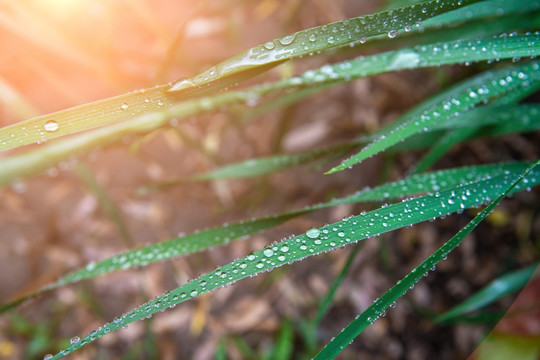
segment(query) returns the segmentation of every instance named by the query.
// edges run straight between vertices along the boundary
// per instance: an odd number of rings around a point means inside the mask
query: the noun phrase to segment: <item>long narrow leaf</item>
[[[176,82],[169,90],[175,92],[209,85],[217,81],[226,81],[227,85],[237,82],[237,76],[248,71],[257,73],[262,66],[264,72],[269,67],[277,65],[286,60],[337,47],[365,42],[368,37],[386,33],[390,37],[396,37],[398,29],[418,27],[418,23],[432,17],[479,1],[480,0],[433,0],[419,4],[350,19],[300,31],[275,40],[269,41],[262,45],[252,48],[213,67],[201,74],[193,78]]]
[[[521,269],[505,274],[494,280],[479,291],[474,294],[461,303],[445,313],[438,316],[433,320],[438,323],[446,322],[452,319],[474,311],[484,307],[496,301],[504,296],[521,289],[529,280],[537,268],[539,264],[536,263],[525,268]]]
[[[496,71],[489,71],[459,84],[437,96],[420,107],[402,117],[392,131],[388,131],[380,136],[376,141],[366,147],[362,151],[345,160],[339,165],[331,169],[328,173],[334,173],[345,169],[366,159],[415,134],[421,132],[445,118],[451,118],[458,117],[460,113],[489,100],[517,90],[527,88],[527,90],[536,89],[540,83],[539,61],[534,61],[530,63],[521,64]]]
[[[536,0],[530,0],[526,1],[520,0],[492,0],[488,1],[483,1],[471,5],[433,18],[425,21],[423,25],[425,27],[437,27],[450,24],[454,24],[465,21],[469,21],[482,18],[493,18],[501,16],[501,14],[508,15],[529,13],[540,9],[540,1]]]
[[[454,145],[465,142],[465,141],[474,136],[475,133],[479,131],[479,127],[469,127],[464,129],[452,130],[448,132],[430,148],[428,152],[413,169],[410,173],[416,173],[423,172],[448,152]]]

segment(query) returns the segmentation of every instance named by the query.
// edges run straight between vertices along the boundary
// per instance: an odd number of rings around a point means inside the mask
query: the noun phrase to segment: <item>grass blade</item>
[[[402,142],[393,146],[387,151],[394,152],[401,152],[406,150],[421,149],[433,146],[444,136],[446,130],[459,129],[466,129],[470,127],[482,126],[481,131],[477,132],[474,136],[488,136],[506,133],[516,133],[536,130],[540,125],[540,120],[538,116],[540,109],[537,105],[525,104],[520,105],[500,106],[493,106],[489,105],[467,111],[457,118],[451,119],[453,121],[443,121],[428,130],[428,132],[414,135]]]
[[[8,126],[0,128],[0,151],[6,150],[34,143],[41,143],[54,138],[108,125],[132,118],[138,115],[157,111],[178,101],[178,97],[166,94],[167,84],[156,87],[150,88],[70,108],[49,114],[40,116]]]
[[[289,59],[351,44],[364,43],[368,37],[387,33],[389,37],[396,37],[398,29],[418,27],[418,23],[432,17],[479,1],[475,0],[456,1],[452,0],[437,1],[429,1],[419,4],[350,19],[303,30],[252,48],[225,61],[190,79],[178,81],[168,90],[172,92],[194,89],[200,86],[209,86],[218,81],[226,81],[226,85],[238,82],[238,76],[246,72],[260,73],[259,67],[264,71]]]
[[[450,131],[446,133],[443,137],[430,148],[428,152],[412,170],[411,173],[418,173],[426,170],[442,157],[455,145],[464,142],[474,136],[474,134],[481,130],[477,127],[468,127],[468,128]]]
[[[438,27],[440,26],[459,23],[465,21],[470,21],[483,18],[489,18],[498,17],[502,14],[508,15],[529,13],[540,9],[540,1],[536,0],[523,1],[521,0],[491,0],[489,1],[482,1],[460,9],[444,14],[439,15],[431,19],[425,21],[423,25],[425,27]]]
[[[482,308],[496,301],[504,296],[519,290],[527,283],[537,268],[539,264],[535,263],[528,267],[505,274],[494,280],[479,291],[474,294],[461,303],[445,313],[436,317],[434,321],[438,323],[452,321],[453,319]]]
[[[250,177],[264,175],[281,171],[323,158],[329,155],[333,155],[345,152],[356,145],[355,143],[327,147],[320,149],[292,154],[279,155],[263,158],[258,158],[223,166],[203,174],[195,175],[145,186],[138,190],[143,193],[155,189],[161,189],[191,182],[209,181],[227,179]]]
[[[349,270],[351,265],[355,258],[363,243],[360,243],[352,250],[345,264],[340,272],[333,282],[325,297],[323,299],[320,304],[316,315],[313,319],[310,325],[314,329],[317,327],[324,316],[327,312],[329,308],[337,290],[343,281]]]
[[[531,87],[537,86],[540,79],[539,62],[535,61],[517,65],[497,71],[489,71],[459,84],[433,98],[402,117],[393,125],[394,129],[381,134],[377,140],[326,173],[333,173],[341,171],[366,159],[415,134],[427,129],[443,119],[458,117],[460,113],[491,99],[522,89],[529,91]]]
[[[207,292],[215,290],[237,281],[313,255],[338,248],[364,239],[430,219],[432,219],[484,203],[500,194],[500,183],[509,184],[515,177],[508,174],[504,179],[488,179],[481,181],[411,199],[372,211],[348,218],[339,222],[310,230],[305,234],[294,237],[269,246],[221,267],[160,296],[123,315],[116,318],[55,355],[52,359],[58,359],[101,337],[130,323]],[[535,185],[540,179],[537,174],[532,174],[511,189],[514,191]]]
[[[539,160],[511,182],[506,183],[504,189],[489,205],[470,221],[467,225],[429,257],[419,266],[414,269],[393,287],[386,292],[380,299],[378,299],[325,346],[314,359],[333,359],[365,329],[376,320],[398,299],[404,294],[417,282],[461,243],[466,236],[471,233],[478,224],[486,217],[487,217],[499,202],[510,193],[510,191],[523,181],[526,175],[540,164]]]
[[[99,183],[90,169],[83,165],[79,165],[73,170],[77,176],[84,184],[97,198],[107,216],[114,222],[124,241],[125,245],[130,246],[134,245],[133,241],[116,205],[104,188]]]

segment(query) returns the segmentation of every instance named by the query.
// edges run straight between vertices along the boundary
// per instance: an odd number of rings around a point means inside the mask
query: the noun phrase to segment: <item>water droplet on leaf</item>
[[[279,40],[280,43],[285,46],[290,45],[296,38],[296,34],[291,34],[293,35],[288,35],[280,39]]]
[[[43,127],[45,131],[49,132],[53,132],[57,130],[59,127],[58,123],[56,121],[52,120],[50,120],[45,123]]]
[[[395,38],[398,34],[397,30],[393,30],[389,31],[387,35],[388,35],[389,38]]]
[[[306,236],[309,238],[313,239],[317,238],[320,234],[320,230],[316,228],[312,228],[306,232]]]
[[[273,41],[269,41],[265,43],[264,46],[266,49],[270,50],[274,49],[275,45]]]

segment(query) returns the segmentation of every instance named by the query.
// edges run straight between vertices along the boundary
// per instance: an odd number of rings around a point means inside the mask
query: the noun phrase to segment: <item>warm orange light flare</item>
[[[42,11],[44,15],[48,15],[54,18],[66,18],[74,15],[80,13],[81,10],[89,7],[90,0],[34,0],[30,3],[34,6]]]

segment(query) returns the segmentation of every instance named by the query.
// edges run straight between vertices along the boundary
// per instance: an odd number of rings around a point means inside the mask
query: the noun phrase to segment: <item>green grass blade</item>
[[[311,229],[305,234],[294,237],[269,246],[221,267],[160,296],[104,325],[57,354],[52,359],[58,359],[107,334],[133,322],[205,293],[215,290],[237,281],[313,255],[332,250],[364,239],[430,219],[432,219],[484,203],[496,197],[500,192],[500,184],[510,184],[515,177],[508,174],[504,178],[488,179],[473,183],[411,199],[372,211],[348,218],[342,221],[315,229]],[[537,184],[540,180],[536,174],[532,174],[511,189],[515,191]]]
[[[537,106],[526,106],[520,105],[507,108],[503,107],[496,107],[492,110],[500,110],[500,113],[493,113],[491,118],[476,119],[470,120],[478,120],[477,123],[469,123],[467,127],[459,127],[455,130],[451,130],[443,136],[431,146],[429,151],[416,166],[411,173],[416,173],[424,171],[432,165],[451,149],[454,145],[462,143],[472,138],[496,136],[506,134],[510,134],[521,133],[540,130],[540,118]],[[478,124],[489,125],[483,127],[475,126]],[[462,122],[466,116],[463,116],[459,122]],[[482,112],[489,114],[491,112]]]
[[[413,169],[410,173],[417,173],[425,171],[448,152],[454,145],[465,142],[465,141],[474,136],[474,134],[481,130],[477,127],[470,127],[463,129],[455,130],[447,132],[444,136],[431,147],[428,152]]]
[[[536,0],[530,0],[526,1],[520,0],[493,0],[489,1],[482,1],[448,13],[439,15],[431,19],[425,21],[422,25],[426,28],[447,25],[459,23],[465,21],[470,21],[485,18],[496,18],[504,15],[505,17],[516,14],[526,14],[540,9],[540,1]]]
[[[134,245],[133,241],[119,211],[114,202],[106,191],[98,182],[91,170],[87,167],[79,164],[74,170],[75,173],[88,189],[92,191],[97,198],[107,216],[114,222],[120,233],[124,241],[125,245],[130,246]]]
[[[539,65],[538,60],[528,63],[520,64],[496,71],[488,71],[461,83],[427,101],[397,121],[393,130],[380,135],[379,139],[366,147],[360,152],[345,160],[340,164],[326,173],[333,173],[341,171],[366,159],[415,134],[427,129],[443,119],[458,117],[460,113],[492,98],[502,96],[513,91],[538,86],[540,78]]]
[[[138,190],[143,193],[153,189],[161,189],[177,185],[191,182],[208,181],[227,179],[250,177],[264,175],[281,171],[323,158],[329,155],[333,155],[345,152],[357,144],[353,143],[327,147],[320,149],[292,154],[278,155],[269,157],[253,159],[241,162],[223,166],[212,171],[205,173],[186,177],[145,186]]]
[[[427,132],[414,135],[402,142],[391,147],[388,151],[393,152],[401,152],[407,150],[422,149],[434,146],[441,138],[445,134],[446,130],[459,129],[466,129],[470,127],[483,127],[473,137],[479,136],[483,137],[506,133],[515,133],[538,130],[540,123],[540,108],[538,105],[526,104],[521,105],[485,106],[467,111],[457,118],[449,119],[451,121],[443,121],[430,128]]]
[[[504,296],[519,290],[524,287],[540,264],[536,263],[525,268],[505,274],[494,280],[489,284],[468,298],[464,301],[447,312],[436,317],[434,321],[438,323],[451,321],[453,319],[482,308],[496,301]]]
[[[325,346],[314,359],[316,360],[327,359],[333,359],[365,329],[380,317],[393,303],[407,292],[417,282],[459,245],[467,235],[471,233],[474,229],[484,218],[488,216],[501,200],[509,194],[512,189],[522,182],[528,173],[540,164],[539,160],[516,178],[511,179],[512,181],[503,183],[506,185],[502,192],[498,191],[499,195],[493,201],[462,229],[454,236],[429,257],[419,266],[414,269],[394,286],[378,299]]]
[[[279,335],[277,342],[271,352],[269,358],[273,360],[284,360],[292,358],[293,350],[293,332],[294,328],[291,320],[287,319],[283,323],[280,330]]]
[[[150,88],[70,108],[49,114],[40,116],[5,127],[0,128],[0,151],[35,143],[41,143],[54,138],[108,125],[132,118],[138,115],[153,112],[177,102],[180,98],[166,93],[167,85]]]
[[[535,10],[530,12],[518,13],[496,17],[483,18],[472,21],[463,20],[468,22],[457,24],[451,24],[444,26],[425,27],[423,22],[424,32],[408,33],[401,35],[389,42],[387,38],[381,37],[375,39],[365,44],[362,49],[365,50],[373,48],[375,49],[384,46],[390,46],[396,48],[413,45],[430,44],[436,42],[451,42],[457,39],[464,40],[472,40],[504,34],[512,34],[527,33],[532,29],[536,29],[540,24],[540,10]],[[343,48],[342,52],[353,51]]]
[[[247,72],[259,73],[271,67],[293,58],[347,45],[362,43],[369,37],[386,33],[390,37],[396,37],[398,29],[417,27],[418,23],[434,16],[474,3],[480,0],[438,0],[377,13],[370,15],[353,18],[300,31],[252,48],[225,61],[190,79],[179,81],[172,85],[169,91],[173,92],[190,90],[202,86],[208,86],[218,81],[226,81],[225,84],[232,84],[238,82],[238,77]]]
[[[396,199],[401,197],[454,188],[466,183],[470,184],[479,182],[487,179],[500,180],[509,174],[519,173],[529,165],[529,163],[514,162],[503,164],[495,164],[444,170],[416,175],[394,182],[387,183],[373,188],[367,188],[352,195],[303,209],[241,222],[206,230],[125,252],[98,262],[88,264],[85,268],[70,273],[42,289],[21,298],[16,299],[8,303],[0,305],[0,312],[6,311],[20,304],[25,301],[62,286],[108,273],[113,271],[131,268],[196,252],[227,243],[231,241],[278,225],[292,218],[317,210],[338,205],[366,201]],[[532,174],[540,178],[540,172]]]
[[[310,325],[314,329],[317,327],[324,316],[327,312],[335,295],[337,290],[343,281],[349,270],[351,265],[355,258],[363,243],[359,243],[351,252],[345,264],[342,269],[338,275],[334,280],[327,294],[323,299],[320,304],[316,315],[313,319]]]
[[[488,105],[473,109],[460,115],[460,117],[444,120],[430,128],[430,130],[447,130],[470,127],[471,126],[477,127],[498,126],[516,121],[524,124],[532,122],[540,116],[540,105],[536,104],[511,104],[509,105]],[[528,92],[522,95],[528,95]]]
[[[386,52],[333,65],[327,65],[316,71],[308,71],[299,78],[294,78],[281,82],[283,87],[291,84],[304,85],[320,85],[324,83],[339,83],[386,72],[417,68],[495,59],[534,56],[540,54],[540,34],[529,35],[503,36],[477,40],[462,40],[450,42],[441,42]],[[434,105],[444,99],[446,95],[442,94],[431,99]],[[487,76],[485,80],[491,81],[491,77]],[[480,75],[478,81],[484,78]],[[468,86],[477,85],[473,83]]]

